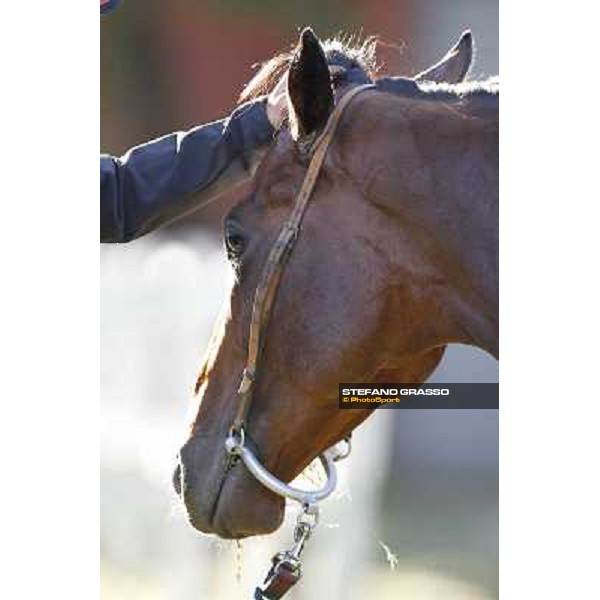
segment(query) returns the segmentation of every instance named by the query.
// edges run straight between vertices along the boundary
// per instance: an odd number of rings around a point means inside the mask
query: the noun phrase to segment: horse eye
[[[227,226],[225,230],[225,244],[228,257],[231,260],[236,260],[240,258],[246,246],[246,240],[240,231],[229,226]]]

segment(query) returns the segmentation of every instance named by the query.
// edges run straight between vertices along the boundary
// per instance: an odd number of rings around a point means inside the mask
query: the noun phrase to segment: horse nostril
[[[182,490],[181,474],[182,472],[181,465],[178,458],[178,463],[174,471],[172,480],[174,488],[178,496],[181,496]]]

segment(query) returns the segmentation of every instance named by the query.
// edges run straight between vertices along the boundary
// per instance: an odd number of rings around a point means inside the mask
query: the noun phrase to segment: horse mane
[[[384,77],[377,79],[375,83],[378,90],[409,98],[428,101],[453,102],[465,103],[474,110],[498,110],[500,88],[498,76],[484,79],[455,83],[440,83],[428,81],[418,81],[414,79],[403,77]]]
[[[321,42],[329,65],[342,67],[343,70],[334,76],[334,81],[342,83],[369,83],[374,79],[379,67],[376,58],[377,37],[371,36],[362,40],[357,36],[349,35],[345,36],[341,35]],[[282,52],[261,64],[258,72],[246,86],[240,95],[239,100],[240,104],[269,93],[275,86],[288,68],[294,54],[294,47],[287,51]]]
[[[486,79],[480,80],[465,81],[453,84],[430,82],[424,81],[419,83],[420,90],[427,93],[448,93],[463,96],[468,96],[481,94],[488,95],[499,95],[499,76],[494,76]]]

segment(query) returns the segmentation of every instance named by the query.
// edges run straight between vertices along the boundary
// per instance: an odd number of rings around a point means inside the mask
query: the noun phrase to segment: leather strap
[[[276,556],[274,559],[273,564],[262,586],[255,588],[254,600],[279,600],[301,579],[301,571],[299,563],[295,563]]]
[[[305,213],[328,149],[345,109],[357,95],[367,89],[374,88],[373,83],[354,87],[342,97],[332,113],[324,130],[313,146],[312,155],[308,169],[300,190],[295,200],[292,212],[284,224],[268,256],[255,292],[249,335],[247,360],[237,394],[238,406],[232,429],[239,433],[243,429],[252,399],[253,385],[256,378],[258,361],[261,352],[262,334],[268,322],[284,267],[298,235],[302,219]]]

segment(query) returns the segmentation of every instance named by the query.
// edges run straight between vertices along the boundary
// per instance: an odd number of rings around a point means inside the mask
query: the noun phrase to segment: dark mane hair
[[[326,40],[322,44],[329,65],[342,67],[343,71],[337,74],[333,75],[334,83],[355,83],[359,84],[372,82],[379,68],[376,59],[376,47],[378,39],[373,36],[368,37],[361,41],[360,37],[351,36],[340,36]],[[277,55],[262,64],[258,72],[246,86],[239,97],[239,102],[242,103],[268,93],[272,90],[288,68],[294,53],[294,47]]]
[[[488,98],[497,98],[499,94],[499,77],[493,77],[482,80],[465,81],[458,83],[440,83],[428,81],[418,81],[414,79],[403,77],[382,77],[376,81],[376,88],[382,91],[419,99],[430,100],[446,100]]]

